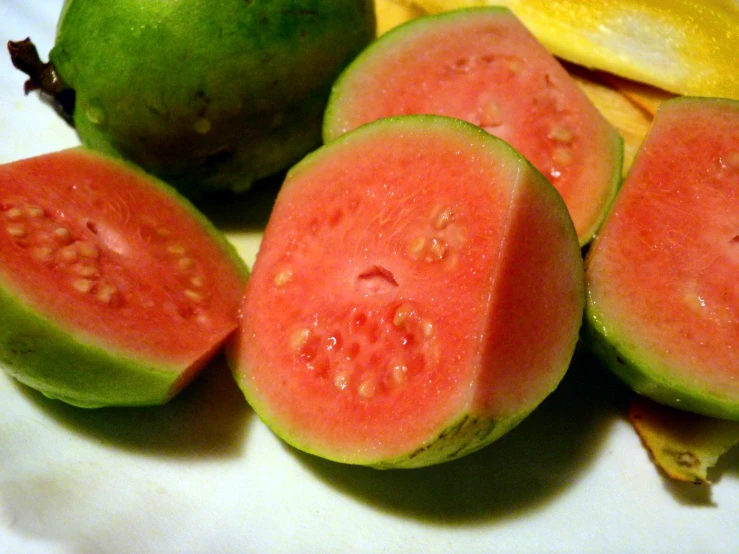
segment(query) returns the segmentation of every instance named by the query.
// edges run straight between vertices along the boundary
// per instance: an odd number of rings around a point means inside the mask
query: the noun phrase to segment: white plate
[[[449,464],[421,470],[383,472],[335,464],[304,455],[284,446],[254,416],[222,364],[214,364],[173,403],[161,408],[85,411],[47,400],[0,373],[0,551],[29,553],[216,552],[467,552],[736,552],[739,547],[739,453],[736,449],[722,459],[712,475],[717,482],[710,488],[672,483],[660,477],[624,416],[625,389],[586,355],[572,369],[559,389],[516,430],[477,454]],[[0,53],[0,163],[77,144],[76,135],[35,95],[23,96],[24,75],[12,67],[6,52]],[[0,33],[3,43],[31,36],[44,59],[51,45],[61,1],[4,0],[0,9]],[[224,214],[212,214],[251,264],[274,190],[262,190]]]

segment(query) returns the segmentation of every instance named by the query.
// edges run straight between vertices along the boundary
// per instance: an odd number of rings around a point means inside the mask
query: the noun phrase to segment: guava
[[[439,114],[465,120],[508,142],[531,162],[558,190],[568,207],[582,247],[593,238],[614,198],[622,177],[623,141],[614,127],[606,120],[560,63],[552,56],[507,8],[484,7],[464,9],[414,19],[385,33],[356,57],[335,82],[324,117],[323,137],[326,142],[357,126],[382,117],[410,114]]]
[[[56,39],[47,64],[41,63],[31,44],[12,43],[13,61],[32,76],[28,88],[41,88],[62,105],[61,110],[74,125],[84,146],[128,159],[192,197],[220,189],[245,190],[256,180],[283,170],[320,144],[321,119],[331,83],[345,64],[374,37],[375,18],[372,0],[223,0],[137,1],[66,0],[59,20]]]
[[[658,403],[712,417],[739,421],[739,290],[736,286],[739,262],[739,100],[681,97],[660,104],[649,132],[632,165],[606,221],[586,256],[587,304],[583,338],[611,370],[636,392]]]
[[[383,468],[420,467],[452,460],[478,450],[511,430],[557,387],[568,367],[577,342],[585,298],[583,264],[576,233],[563,199],[541,173],[505,142],[460,119],[428,115],[413,115],[380,119],[349,132],[308,155],[288,172],[268,222],[240,310],[241,325],[226,349],[233,372],[249,403],[278,436],[301,450],[339,462]]]
[[[174,189],[132,166],[79,147],[0,165],[0,367],[20,382],[49,396],[80,407],[148,405],[165,403],[186,386],[221,349],[222,344],[238,326],[237,312],[247,275],[247,267],[221,233]]]

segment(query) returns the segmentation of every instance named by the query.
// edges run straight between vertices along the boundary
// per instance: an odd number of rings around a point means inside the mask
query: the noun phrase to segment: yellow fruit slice
[[[615,127],[623,139],[624,143],[624,152],[623,167],[624,173],[628,170],[636,153],[648,131],[654,115],[641,108],[618,89],[614,88],[601,74],[570,64],[565,64],[566,68],[575,81],[605,118]]]
[[[377,23],[376,27],[378,36],[399,25],[407,21],[425,14],[424,10],[408,1],[398,0],[375,0],[375,11]]]
[[[613,88],[617,90],[632,102],[636,106],[643,110],[653,117],[660,103],[677,95],[651,86],[646,84],[637,82],[614,75],[610,73],[600,72],[600,77]]]
[[[671,479],[697,483],[710,483],[707,476],[707,470],[715,465],[720,456],[739,443],[739,422],[721,420],[681,411],[655,403],[642,397],[636,397],[629,408],[629,418],[652,457],[655,464]]]
[[[509,7],[551,52],[557,56],[583,66],[603,70],[679,94],[722,97],[739,99],[739,3],[735,0],[604,0],[584,2],[580,0],[412,0],[415,4],[430,14],[463,7],[482,5],[497,5]]]

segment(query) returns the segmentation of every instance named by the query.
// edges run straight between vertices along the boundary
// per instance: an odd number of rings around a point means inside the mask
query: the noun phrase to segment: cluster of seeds
[[[456,59],[447,65],[447,72],[451,74],[466,74],[485,69],[495,64],[502,69],[507,71],[514,75],[520,74],[525,69],[525,61],[517,56],[484,53],[479,55],[463,56]]]
[[[110,258],[110,250],[120,249],[120,245],[110,248],[105,245],[105,238],[94,222],[89,221],[83,230],[77,229],[61,217],[35,204],[20,200],[0,203],[0,216],[4,231],[16,246],[25,250],[35,262],[50,268],[60,277],[60,282],[67,284],[72,293],[93,297],[110,308],[121,306],[125,300],[117,282],[122,278]],[[206,305],[205,278],[199,266],[188,250],[164,225],[142,225],[141,232],[143,237],[173,271],[180,288],[174,295],[177,312],[184,317],[191,317]],[[147,299],[139,298],[139,302],[146,305]]]
[[[562,176],[564,169],[573,163],[574,158],[571,146],[574,138],[573,131],[562,122],[554,122],[549,127],[546,137],[549,141],[552,149],[550,158],[551,167],[547,173],[551,179],[556,179]],[[520,74],[526,67],[524,60],[514,56],[490,55],[482,55],[459,58],[448,65],[448,71],[452,74],[463,74],[479,71],[483,71],[495,64],[497,71],[504,71],[514,75]],[[484,129],[494,135],[500,134],[503,127],[511,117],[507,115],[505,110],[495,98],[495,94],[485,93],[478,99],[475,108],[468,114],[461,116],[468,121]],[[550,96],[546,101],[553,100],[556,113],[557,109],[556,88],[551,78],[547,75],[545,93]]]
[[[455,214],[451,206],[439,206],[431,214],[428,226],[410,239],[407,245],[406,252],[407,256],[413,260],[431,264],[441,263],[447,269],[453,269],[458,262],[458,251],[464,240],[464,232],[457,223]]]
[[[173,299],[176,303],[178,312],[183,318],[196,317],[208,303],[208,295],[206,289],[206,279],[201,267],[186,245],[181,241],[169,227],[150,217],[143,216],[140,231],[147,244],[147,250],[155,254],[167,269],[171,268],[170,274],[174,275],[179,288],[176,292]]]
[[[435,331],[433,321],[423,316],[413,302],[402,302],[384,311],[355,308],[351,309],[346,318],[331,325],[315,324],[294,329],[288,337],[288,345],[297,360],[316,376],[327,380],[338,389],[367,400],[403,388],[414,375],[418,375],[439,362],[440,350],[434,338]],[[391,359],[386,358],[386,352],[394,352]]]
[[[54,268],[73,291],[80,294],[93,295],[101,302],[110,306],[120,305],[122,299],[118,288],[103,275],[100,249],[94,240],[88,240],[74,233],[73,230],[40,206],[27,202],[19,201],[0,205],[4,229],[15,245],[26,250],[35,262]]]

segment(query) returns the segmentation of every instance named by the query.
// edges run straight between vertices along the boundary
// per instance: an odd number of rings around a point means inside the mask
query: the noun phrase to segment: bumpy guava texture
[[[257,0],[246,2],[242,0],[120,1],[66,0],[59,23],[57,39],[49,57],[63,83],[74,91],[73,122],[85,146],[128,159],[192,196],[219,189],[244,190],[256,180],[286,168],[320,143],[321,118],[331,83],[346,63],[373,38],[376,24],[371,0]]]

